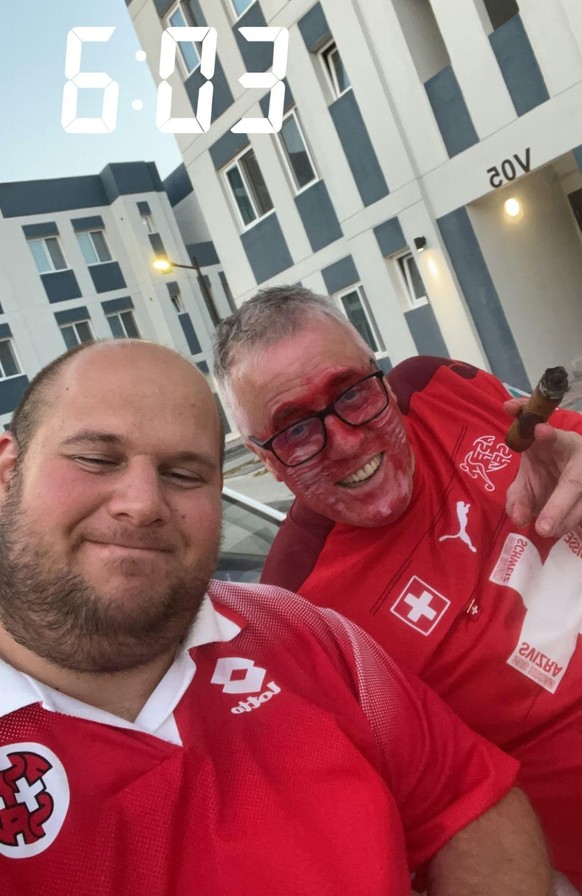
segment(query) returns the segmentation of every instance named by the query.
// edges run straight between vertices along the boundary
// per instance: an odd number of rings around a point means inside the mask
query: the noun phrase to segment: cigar
[[[504,441],[513,451],[522,452],[531,446],[534,441],[534,430],[536,425],[547,421],[554,410],[560,403],[569,388],[567,371],[563,366],[546,369],[535,389],[512,423]]]

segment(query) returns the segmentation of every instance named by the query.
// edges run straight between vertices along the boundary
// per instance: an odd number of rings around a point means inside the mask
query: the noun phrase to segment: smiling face
[[[178,643],[194,618],[215,565],[220,523],[220,428],[212,397],[202,377],[184,360],[160,347],[146,344],[107,344],[94,346],[72,358],[50,389],[48,405],[23,459],[15,466],[13,443],[7,435],[0,437],[0,476],[2,496],[0,515],[0,612],[4,626],[19,643],[61,665],[85,671],[111,671],[140,664]]]
[[[312,509],[336,521],[351,525],[371,527],[384,525],[397,519],[407,507],[411,497],[414,461],[394,395],[390,392],[390,401],[386,410],[371,422],[358,427],[349,426],[334,416],[326,416],[327,443],[323,451],[311,460],[294,468],[286,467],[271,453],[248,443],[276,477],[283,482]],[[329,318],[311,317],[295,334],[265,348],[259,356],[233,369],[230,387],[234,400],[237,423],[242,434],[264,441],[280,430],[326,407],[343,391],[371,372],[375,365],[368,348],[356,332]]]

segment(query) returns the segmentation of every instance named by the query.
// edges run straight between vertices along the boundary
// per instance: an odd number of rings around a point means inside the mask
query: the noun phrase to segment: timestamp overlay
[[[160,132],[172,134],[185,133],[193,134],[207,132],[211,126],[214,86],[212,82],[218,50],[218,33],[214,27],[171,27],[163,30],[160,47],[159,82],[157,93],[155,123]],[[61,118],[62,127],[69,134],[100,134],[113,133],[117,124],[120,84],[104,71],[82,71],[83,44],[109,41],[115,30],[115,26],[79,26],[68,31],[65,64],[65,83],[63,91]],[[288,56],[289,31],[282,27],[240,27],[239,31],[248,42],[273,42],[273,59],[271,72],[245,72],[238,80],[245,89],[270,89],[267,118],[241,118],[230,130],[236,133],[277,133],[281,128],[284,109],[285,84]],[[172,115],[173,87],[169,80],[175,73],[178,47],[179,43],[194,43],[200,46],[200,73],[206,80],[199,90],[195,115],[188,117],[176,117]],[[101,114],[97,116],[82,116],[78,114],[80,90],[102,90]],[[136,58],[143,62],[146,54],[141,51]],[[134,104],[135,110],[142,107]]]

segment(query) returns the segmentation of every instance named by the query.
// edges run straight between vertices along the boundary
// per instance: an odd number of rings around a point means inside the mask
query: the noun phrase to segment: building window
[[[138,328],[131,310],[127,310],[114,314],[106,315],[108,321],[114,338],[141,338]]]
[[[308,149],[302,131],[296,112],[292,111],[284,120],[279,135],[286,159],[297,190],[302,189],[317,179],[317,175]]]
[[[67,269],[68,267],[62,251],[60,245],[58,237],[53,236],[36,239],[29,239],[28,241],[38,272],[42,274]]]
[[[239,17],[251,6],[257,1],[256,0],[231,0],[231,3],[236,16]]]
[[[103,232],[102,230],[91,230],[77,233],[77,238],[82,252],[87,265],[92,265],[111,261],[112,257]]]
[[[340,96],[351,87],[350,81],[335,42],[333,42],[322,49],[320,53],[325,73],[332,89],[333,94],[336,98]]]
[[[141,220],[148,234],[156,232],[155,227],[152,216],[150,212],[141,212]]]
[[[225,172],[226,179],[235,202],[243,224],[246,227],[265,215],[273,209],[273,204],[253,151],[247,149]]]
[[[182,313],[185,311],[183,302],[181,297],[181,293],[178,287],[174,287],[169,293],[169,297],[172,304],[177,313]]]
[[[397,258],[398,267],[405,289],[407,299],[410,309],[428,303],[427,293],[414,256],[409,252]]]
[[[88,320],[84,320],[68,324],[59,325],[62,333],[67,349],[71,349],[81,344],[94,341],[94,337]]]
[[[0,341],[0,378],[3,379],[18,375],[22,372],[19,365],[13,348],[11,339],[4,339]]]
[[[371,315],[367,307],[367,303],[362,286],[356,286],[335,295],[343,312],[371,349],[376,353],[380,351],[379,340],[376,328]]]
[[[177,2],[169,11],[164,18],[165,27],[196,27],[197,23],[194,21],[194,17],[190,11],[186,12],[186,8],[181,2]],[[196,70],[200,65],[200,56],[197,48],[195,44],[187,41],[180,41],[178,45],[180,57],[182,61],[187,75]]]

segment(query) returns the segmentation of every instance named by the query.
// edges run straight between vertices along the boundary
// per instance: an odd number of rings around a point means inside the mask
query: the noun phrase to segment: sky
[[[182,162],[174,136],[160,133],[155,125],[156,86],[146,61],[137,61],[135,55],[140,49],[124,0],[17,0],[3,5],[0,39],[0,80],[4,107],[0,135],[0,182],[96,174],[111,162],[142,160],[156,162],[161,176],[165,177]],[[68,134],[61,125],[61,111],[65,81],[65,62],[68,30],[81,26],[114,26],[115,30],[107,42],[83,44],[81,71],[104,71],[119,83],[117,124],[112,134]],[[82,89],[79,93],[78,115],[97,116],[101,114],[103,91]],[[141,112],[131,108],[134,99],[143,101]]]

